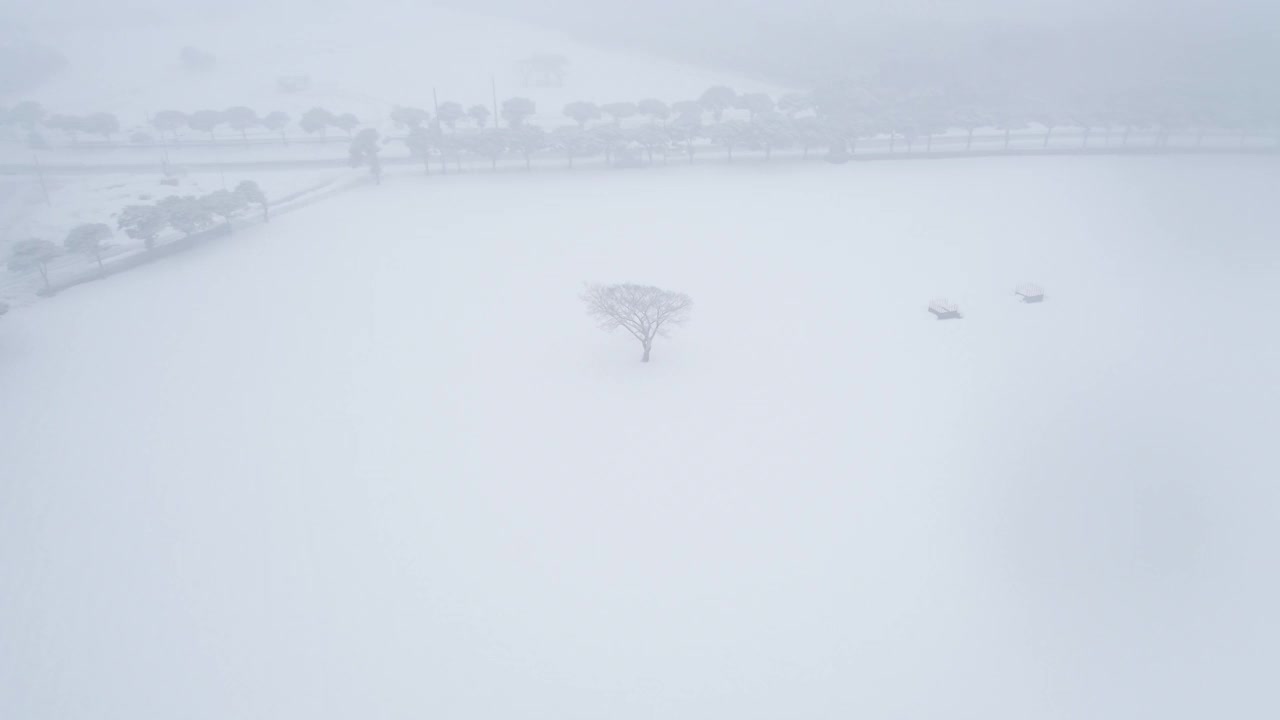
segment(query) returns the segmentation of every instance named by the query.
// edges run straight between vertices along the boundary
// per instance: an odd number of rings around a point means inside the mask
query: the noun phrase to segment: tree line
[[[534,101],[519,96],[504,101],[494,118],[489,107],[445,101],[429,110],[412,106],[394,107],[388,119],[417,148],[438,156],[466,152],[487,158],[509,152],[527,155],[545,149],[559,149],[570,159],[601,153],[608,156],[628,147],[649,154],[679,148],[689,155],[700,140],[724,147],[731,156],[736,147],[763,151],[768,156],[774,148],[834,147],[836,153],[855,148],[860,138],[887,137],[890,151],[922,145],[930,151],[934,137],[955,128],[966,132],[965,149],[971,149],[975,131],[982,127],[1000,130],[1007,149],[1013,133],[1035,124],[1044,128],[1043,145],[1048,145],[1056,129],[1067,125],[1082,130],[1081,146],[1088,146],[1095,132],[1126,145],[1133,130],[1154,134],[1156,145],[1165,145],[1173,133],[1194,133],[1198,145],[1208,132],[1271,133],[1280,127],[1280,109],[1262,102],[1245,112],[1234,106],[1195,102],[1168,91],[1138,91],[1107,98],[1081,98],[1068,105],[1020,95],[987,94],[937,85],[904,85],[862,78],[826,84],[806,93],[788,93],[776,99],[765,93],[738,93],[726,86],[712,86],[695,99],[669,103],[655,98],[599,104],[576,100],[560,109],[572,126],[542,132],[530,120],[537,113]],[[247,137],[250,131],[262,130],[286,138],[292,124],[309,135],[325,136],[332,128],[351,138],[362,123],[357,116],[314,106],[296,119],[279,110],[263,114],[243,105],[220,110],[159,111],[148,122],[163,140],[177,141],[181,131],[195,131],[215,140],[221,130]],[[24,102],[0,111],[0,121],[33,130],[39,125],[66,133],[73,141],[82,132],[109,138],[120,130],[119,122],[109,113],[75,116],[47,113],[38,103]],[[458,138],[460,129],[476,135],[492,130],[489,138]],[[646,121],[639,128],[633,119]]]
[[[117,216],[116,228],[131,238],[142,241],[148,251],[154,249],[158,238],[167,230],[173,230],[187,237],[214,228],[220,220],[229,228],[234,218],[254,206],[261,210],[264,222],[269,221],[269,202],[260,187],[254,181],[243,181],[232,190],[221,189],[201,196],[170,196],[152,204],[137,204],[125,206]],[[102,270],[104,252],[110,249],[114,230],[106,223],[85,223],[72,228],[60,245],[46,239],[33,238],[17,242],[11,248],[7,263],[12,272],[35,272],[41,277],[43,293],[51,290],[49,270],[52,262],[66,253],[80,254],[95,262]]]

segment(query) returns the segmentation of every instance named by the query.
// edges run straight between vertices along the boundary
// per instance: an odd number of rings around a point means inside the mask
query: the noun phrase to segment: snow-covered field
[[[1186,718],[1267,716],[1280,639],[1275,435],[1280,386],[1275,158],[1015,158],[848,166],[709,167],[606,173],[393,178],[175,258],[12,311],[0,325],[0,717],[13,718],[874,718]],[[584,281],[648,282],[693,295],[694,316],[641,365],[637,342],[594,329],[577,298]],[[959,302],[966,319],[938,323],[924,309],[935,295]],[[1019,281],[1042,282],[1049,300],[1022,306],[1011,292]]]

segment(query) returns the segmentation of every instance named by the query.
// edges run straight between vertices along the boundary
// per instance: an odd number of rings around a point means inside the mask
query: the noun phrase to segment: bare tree
[[[610,285],[593,284],[588,286],[582,297],[589,314],[596,319],[603,330],[611,331],[618,327],[623,328],[641,342],[643,349],[642,362],[649,362],[653,340],[659,336],[664,336],[671,325],[683,324],[688,318],[693,303],[689,296],[650,286],[628,284]]]

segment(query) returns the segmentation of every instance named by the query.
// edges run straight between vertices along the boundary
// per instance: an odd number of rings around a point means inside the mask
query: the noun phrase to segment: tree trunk
[[[1042,145],[1042,148],[1047,148],[1051,138],[1053,127],[1051,126],[1047,128]]]
[[[966,152],[970,151],[974,132],[974,128],[970,128],[968,131],[965,149]]]
[[[931,133],[926,136],[926,153],[931,153],[932,141],[932,135]]]
[[[491,159],[491,170],[496,172],[497,157],[498,156],[493,156]]]
[[[651,343],[644,343],[643,348],[642,362],[650,362]]]
[[[1011,132],[1009,128],[1006,128],[1004,135],[1004,150],[1009,150],[1010,144],[1010,139]]]
[[[95,259],[100,271],[104,270],[103,262],[100,255],[95,255]]]
[[[45,264],[42,263],[37,266],[40,273],[46,290],[50,287],[47,268]],[[646,362],[648,358],[648,349],[646,346],[645,358]]]
[[[269,207],[268,203],[264,202],[262,206],[263,210],[264,222],[268,223],[270,222]]]

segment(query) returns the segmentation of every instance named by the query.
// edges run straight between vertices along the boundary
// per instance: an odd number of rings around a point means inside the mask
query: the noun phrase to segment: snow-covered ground
[[[1267,687],[1280,655],[1275,433],[1280,367],[1273,303],[1279,268],[1275,158],[1010,158],[853,166],[698,167],[643,172],[393,178],[165,261],[14,310],[0,322],[0,716],[16,718],[774,718],[783,717],[1006,718],[1263,717],[1276,706]],[[584,281],[640,281],[690,293],[694,316],[641,365],[637,342],[594,329],[576,297]],[[966,319],[938,323],[924,309],[938,295],[959,303]],[[1011,291],[1025,280],[1044,284],[1047,302],[1023,306]]]

